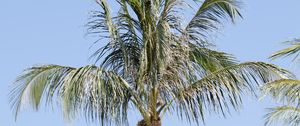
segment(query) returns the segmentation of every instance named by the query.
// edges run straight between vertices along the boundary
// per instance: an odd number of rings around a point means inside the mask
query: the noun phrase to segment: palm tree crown
[[[101,10],[92,12],[91,21],[87,24],[89,33],[93,33],[100,36],[99,42],[107,42],[91,56],[97,60],[95,64],[78,68],[56,65],[45,65],[29,68],[18,78],[11,92],[11,102],[17,115],[24,104],[29,103],[37,110],[43,100],[47,103],[58,100],[67,119],[71,119],[79,115],[84,115],[88,121],[99,121],[104,125],[109,125],[113,123],[117,125],[128,125],[127,114],[129,108],[133,108],[139,111],[143,119],[137,124],[141,126],[161,126],[161,117],[166,113],[177,113],[179,117],[198,124],[204,119],[205,112],[215,112],[225,115],[231,108],[238,109],[241,103],[241,94],[254,91],[255,85],[272,81],[282,77],[291,76],[288,72],[273,65],[260,62],[252,62],[238,63],[232,55],[211,49],[212,43],[208,40],[211,33],[218,30],[224,20],[234,21],[241,16],[239,9],[239,2],[235,0],[205,0],[201,1],[195,0],[110,0],[115,3],[114,9],[118,13],[112,13],[108,0],[96,0]],[[196,10],[191,19],[183,17],[189,11]]]

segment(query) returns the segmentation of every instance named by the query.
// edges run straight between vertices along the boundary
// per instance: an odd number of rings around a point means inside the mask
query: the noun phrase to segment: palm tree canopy
[[[78,68],[56,65],[46,65],[36,66],[28,69],[18,78],[11,91],[10,98],[16,117],[21,108],[28,103],[38,110],[41,102],[51,103],[55,100],[59,102],[66,118],[71,119],[78,116],[83,115],[90,121],[99,121],[104,125],[115,123],[119,125],[128,125],[127,114],[128,109],[132,107],[138,110],[145,121],[150,124],[151,119],[163,116],[166,112],[177,113],[179,117],[188,119],[189,122],[195,122],[199,124],[204,117],[206,111],[219,113],[226,115],[230,108],[238,109],[242,102],[241,95],[248,92],[253,93],[256,85],[272,81],[277,79],[291,77],[290,73],[274,65],[258,62],[251,62],[239,63],[232,55],[212,49],[212,44],[209,40],[210,34],[218,30],[225,20],[233,22],[241,16],[237,0],[116,0],[108,1],[102,0],[97,0],[100,10],[92,12],[91,21],[87,24],[89,33],[100,35],[97,43],[106,44],[96,50],[92,56],[96,61],[94,65],[89,65]],[[186,20],[184,12],[197,10],[187,23],[180,23]],[[114,9],[118,12],[112,14],[109,1],[117,3]],[[189,4],[196,3],[197,8]]]

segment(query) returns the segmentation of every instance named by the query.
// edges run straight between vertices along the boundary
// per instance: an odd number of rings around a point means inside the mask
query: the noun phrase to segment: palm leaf
[[[194,46],[191,46],[190,56],[190,60],[203,68],[206,72],[207,73],[213,72],[220,69],[237,64],[237,62],[235,58],[231,55],[223,52],[213,50],[206,48]]]
[[[204,39],[207,38],[210,33],[215,30],[218,30],[221,25],[222,27],[222,21],[225,19],[229,19],[233,22],[237,19],[235,18],[241,17],[241,15],[239,11],[239,2],[236,0],[205,0],[192,19],[187,25],[185,29],[187,35],[190,41],[198,44],[201,45],[206,42],[208,42]]]
[[[265,125],[269,125],[281,123],[285,125],[292,126],[298,126],[300,123],[300,109],[292,106],[279,106],[281,107],[270,108],[268,114],[265,115],[265,121],[266,119]]]
[[[181,116],[183,114],[191,121],[196,121],[200,118],[204,119],[203,115],[206,109],[209,111],[220,112],[225,116],[225,114],[230,111],[228,110],[232,107],[237,110],[242,102],[241,95],[247,92],[253,93],[258,85],[278,79],[292,76],[289,72],[280,68],[276,66],[260,62],[248,62],[240,64],[234,65],[215,71],[201,79],[195,82],[184,89],[179,93],[178,89],[173,92],[177,99],[178,110]]]
[[[287,43],[292,46],[289,47],[276,52],[269,57],[272,59],[274,59],[280,57],[285,57],[293,55],[297,55],[294,57],[294,61],[297,57],[298,58],[300,51],[299,53],[300,49],[300,40],[298,39],[296,39],[292,41],[288,41],[284,43]]]
[[[287,79],[279,79],[281,80],[276,80],[271,82],[264,85],[262,89],[264,94],[269,94],[275,99],[281,102],[288,104],[288,106],[284,106],[276,107],[268,109],[269,111],[265,116],[265,125],[270,125],[275,124],[280,122],[286,125],[294,126],[298,126],[299,125],[300,117],[299,103],[300,97],[299,92],[300,82],[299,80]]]
[[[299,80],[287,79],[281,79],[265,84],[262,89],[265,94],[270,94],[273,98],[282,102],[286,102],[290,104],[294,104],[298,105],[299,104],[300,96],[299,92],[300,90],[300,82]]]
[[[16,84],[10,95],[11,103],[15,110],[15,115],[17,116],[21,108],[28,103],[38,110],[43,97],[46,98],[46,103],[49,103],[55,97],[60,101],[66,118],[71,119],[77,116],[81,113],[89,120],[94,121],[99,120],[103,123],[108,122],[115,122],[118,124],[127,124],[127,111],[131,97],[133,93],[129,84],[121,77],[112,72],[106,71],[98,67],[91,65],[79,68],[75,68],[56,65],[46,65],[42,66],[33,67],[25,71],[25,73],[17,79]]]

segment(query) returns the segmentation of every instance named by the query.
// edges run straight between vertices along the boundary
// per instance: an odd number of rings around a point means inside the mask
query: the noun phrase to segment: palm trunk
[[[138,122],[137,126],[161,126],[161,119],[159,118],[155,119],[151,119],[150,125],[147,124],[146,121],[142,120]]]

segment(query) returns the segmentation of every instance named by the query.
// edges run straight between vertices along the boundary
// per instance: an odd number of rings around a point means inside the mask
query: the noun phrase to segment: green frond
[[[297,59],[300,53],[300,39],[296,39],[292,41],[288,41],[284,43],[287,43],[292,46],[289,47],[276,52],[269,57],[269,58],[274,59],[278,58],[279,57],[285,57],[293,55],[297,55],[294,58],[295,61],[296,57]]]
[[[213,50],[206,48],[194,46],[191,46],[190,56],[190,60],[203,68],[204,71],[207,71],[204,73],[208,73],[213,72],[220,69],[237,64],[237,62],[235,58],[231,55],[224,52],[221,52]]]
[[[99,6],[100,4],[101,10],[99,11],[94,11],[92,12],[90,21],[87,23],[88,31],[89,34],[96,34],[101,38],[95,42],[95,44],[100,40],[107,40],[108,42],[104,47],[103,45],[100,49],[99,47],[90,58],[95,58],[95,62],[97,62],[102,59],[104,55],[112,50],[113,50],[119,46],[120,46],[119,41],[120,43],[120,35],[116,24],[113,19],[115,18],[113,17],[112,17],[109,6],[106,0],[96,0]]]
[[[116,27],[113,21],[110,11],[109,5],[108,5],[106,0],[96,0],[97,2],[103,10],[104,11],[97,13],[99,14],[93,15],[93,16],[101,18],[103,18],[104,19],[100,19],[97,23],[97,20],[90,22],[91,25],[90,30],[94,30],[94,28],[102,28],[100,27],[99,26],[99,25],[103,25],[103,29],[107,29],[108,34],[109,32],[109,37],[111,40],[111,45],[112,47],[116,38],[117,40],[118,35],[117,34]]]
[[[239,11],[239,6],[240,2],[236,0],[204,0],[204,1],[201,6],[198,10],[195,15],[192,19],[187,25],[185,29],[187,35],[190,41],[192,41],[195,43],[202,45],[202,42],[205,42],[207,37],[212,31],[217,30],[218,30],[221,25],[222,27],[222,22],[225,20],[229,19],[233,22],[237,19],[235,18],[241,17],[241,15]]]
[[[64,67],[53,65],[48,65],[50,66],[45,66],[41,68],[37,67],[33,67],[29,69],[26,70],[23,75],[17,78],[16,83],[13,88],[13,89],[10,94],[10,99],[15,111],[16,118],[23,104],[30,102],[35,109],[38,109],[41,99],[42,93],[43,93],[46,86],[46,81],[60,81],[59,78],[61,76],[65,76],[64,74],[54,73],[57,71],[66,72],[74,69],[69,67]],[[49,92],[48,96],[53,95],[53,89],[52,91],[47,91]],[[52,80],[48,80],[49,76],[54,78]],[[53,84],[52,88],[57,87],[59,86]]]
[[[86,119],[90,121],[100,121],[104,124],[105,123],[115,122],[120,125],[127,125],[127,110],[131,100],[131,96],[135,95],[132,90],[130,85],[121,77],[115,74],[114,72],[106,71],[98,67],[91,65],[79,68],[75,68],[56,65],[45,65],[43,66],[33,67],[25,71],[23,75],[18,78],[14,87],[10,94],[12,106],[15,111],[15,115],[17,116],[21,108],[27,104],[31,105],[36,109],[38,109],[41,101],[45,98],[46,104],[50,103],[53,99],[57,99],[61,103],[64,114],[67,119],[72,119],[80,115],[85,115]],[[134,101],[135,103],[139,103],[138,101]]]
[[[279,106],[281,107],[276,107],[268,109],[269,110],[268,114],[265,115],[265,121],[266,119],[265,125],[279,124],[280,123],[289,126],[298,126],[300,123],[300,109],[292,106]]]
[[[268,83],[262,87],[263,93],[266,94],[270,94],[273,98],[282,102],[286,102],[290,104],[299,104],[300,96],[300,92],[299,94],[300,88],[300,80],[286,79],[279,79],[281,80],[276,80]]]
[[[291,76],[289,72],[270,64],[268,64],[261,62],[245,62],[247,63],[238,64],[226,67],[213,72],[204,77],[185,88],[180,91],[174,91],[177,101],[178,109],[181,114],[180,115],[184,114],[189,120],[198,122],[199,118],[203,118],[203,114],[206,110],[219,113],[219,112],[225,116],[230,108],[238,109],[242,102],[241,95],[247,93],[245,92],[255,93],[255,90],[259,84],[261,84],[276,80],[276,79],[285,78]]]
[[[99,32],[103,34],[102,39],[111,39],[104,47],[98,48],[96,52],[90,57],[95,59],[96,62],[101,60],[100,66],[108,70],[112,70],[124,77],[133,74],[139,66],[140,61],[139,56],[140,58],[142,41],[138,34],[141,34],[139,22],[132,18],[128,11],[127,4],[125,0],[119,1],[120,8],[119,12],[116,17],[111,18],[106,1],[102,1],[101,6],[102,4],[102,11],[95,11],[91,22],[88,23],[90,30],[96,33],[100,33]],[[105,37],[105,33],[109,33],[109,35]]]
[[[168,22],[170,28],[172,28],[176,30],[179,30],[180,29],[182,20],[181,19],[182,13],[181,15],[180,10],[182,10],[184,6],[185,5],[186,5],[185,1],[181,0],[165,0],[163,4],[162,3],[163,7],[161,7],[160,18],[157,20],[160,22]],[[159,26],[158,28],[160,28]]]

